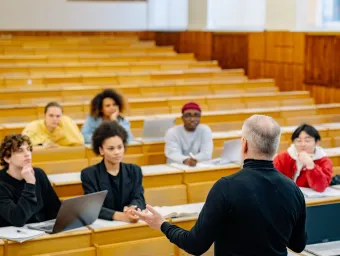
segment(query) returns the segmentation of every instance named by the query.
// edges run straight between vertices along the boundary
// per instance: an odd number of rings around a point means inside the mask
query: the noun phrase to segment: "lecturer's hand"
[[[140,217],[140,219],[144,221],[152,228],[157,230],[161,230],[161,225],[166,221],[164,217],[160,214],[150,205],[146,205],[146,209],[145,211],[141,211],[139,208],[137,212],[135,209],[134,214],[135,214]]]

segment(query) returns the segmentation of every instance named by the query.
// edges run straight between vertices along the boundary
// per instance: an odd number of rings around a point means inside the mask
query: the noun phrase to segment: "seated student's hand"
[[[137,208],[137,206],[133,205],[131,206],[125,206],[123,210],[123,212],[127,212],[129,210],[136,210]]]
[[[186,165],[191,166],[193,167],[196,166],[197,162],[197,160],[192,158],[187,158],[186,161],[185,159],[183,163]]]
[[[115,214],[113,216],[113,220],[116,220],[126,222],[130,222],[134,223],[138,222],[139,218],[140,217],[135,214],[134,214],[133,210],[129,210],[126,212],[115,212]]]
[[[115,111],[115,112],[111,114],[110,119],[110,120],[114,121],[117,120],[118,114],[119,116],[119,111]]]
[[[22,170],[21,173],[22,176],[26,182],[27,183],[31,184],[35,184],[36,182],[35,174],[33,169],[31,165],[29,164],[30,165],[25,165]]]
[[[314,167],[314,162],[312,158],[307,152],[303,151],[299,153],[298,156],[299,161],[303,163],[307,168],[308,169],[313,169]]]

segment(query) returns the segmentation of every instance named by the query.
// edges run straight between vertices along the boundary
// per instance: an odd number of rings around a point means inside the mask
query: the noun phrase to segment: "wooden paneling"
[[[277,84],[282,91],[295,90],[299,90],[303,89],[303,83],[304,45],[304,33],[286,32],[263,32],[259,33],[249,33],[249,59],[248,66],[249,70],[248,74],[249,78],[274,78]]]
[[[184,53],[194,53],[196,58],[199,60],[210,60],[215,58],[212,58],[212,51],[213,37],[211,32],[193,31],[188,31],[180,34],[180,39],[179,52]]]
[[[243,68],[247,75],[248,67],[248,33],[213,33],[213,41],[212,58],[219,61],[219,65],[224,69]]]
[[[312,84],[325,85],[333,83],[332,78],[333,60],[332,56],[335,55],[335,46],[336,40],[335,36],[306,36],[306,51],[305,74],[305,84]]]
[[[156,44],[160,46],[174,46],[174,48],[177,52],[181,52],[179,51],[180,47],[180,32],[156,32],[155,37]]]
[[[0,31],[0,35],[24,36],[101,36],[99,35],[106,36],[137,36],[142,40],[154,40],[155,38],[155,33],[151,31]]]

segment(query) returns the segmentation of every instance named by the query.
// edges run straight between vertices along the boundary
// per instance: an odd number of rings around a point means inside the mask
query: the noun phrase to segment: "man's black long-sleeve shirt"
[[[0,227],[11,226],[22,226],[28,223],[41,222],[46,220],[55,219],[59,210],[61,204],[44,171],[38,168],[34,168],[36,183],[35,185],[26,183],[25,180],[18,180],[10,176],[7,172],[7,168],[0,171]]]
[[[266,255],[281,256],[287,256],[287,247],[296,252],[301,252],[306,245],[307,235],[305,231],[306,208],[303,194],[293,181],[288,179],[274,168],[272,161],[254,160],[245,160],[242,171],[233,175],[221,178],[210,191],[205,204],[194,227],[189,232],[167,222],[163,223],[161,229],[170,241],[191,254],[200,255],[209,249],[215,241],[215,256],[243,256],[247,255],[262,256]]]

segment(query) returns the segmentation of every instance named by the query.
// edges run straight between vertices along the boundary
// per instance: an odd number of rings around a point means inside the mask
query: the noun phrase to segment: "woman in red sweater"
[[[277,155],[274,160],[274,165],[276,169],[292,180],[300,187],[308,187],[320,192],[324,191],[329,185],[331,181],[333,165],[331,160],[326,155],[324,151],[318,144],[321,138],[318,132],[314,127],[307,124],[303,124],[296,129],[292,135],[292,140],[293,144],[289,147],[287,151]]]

